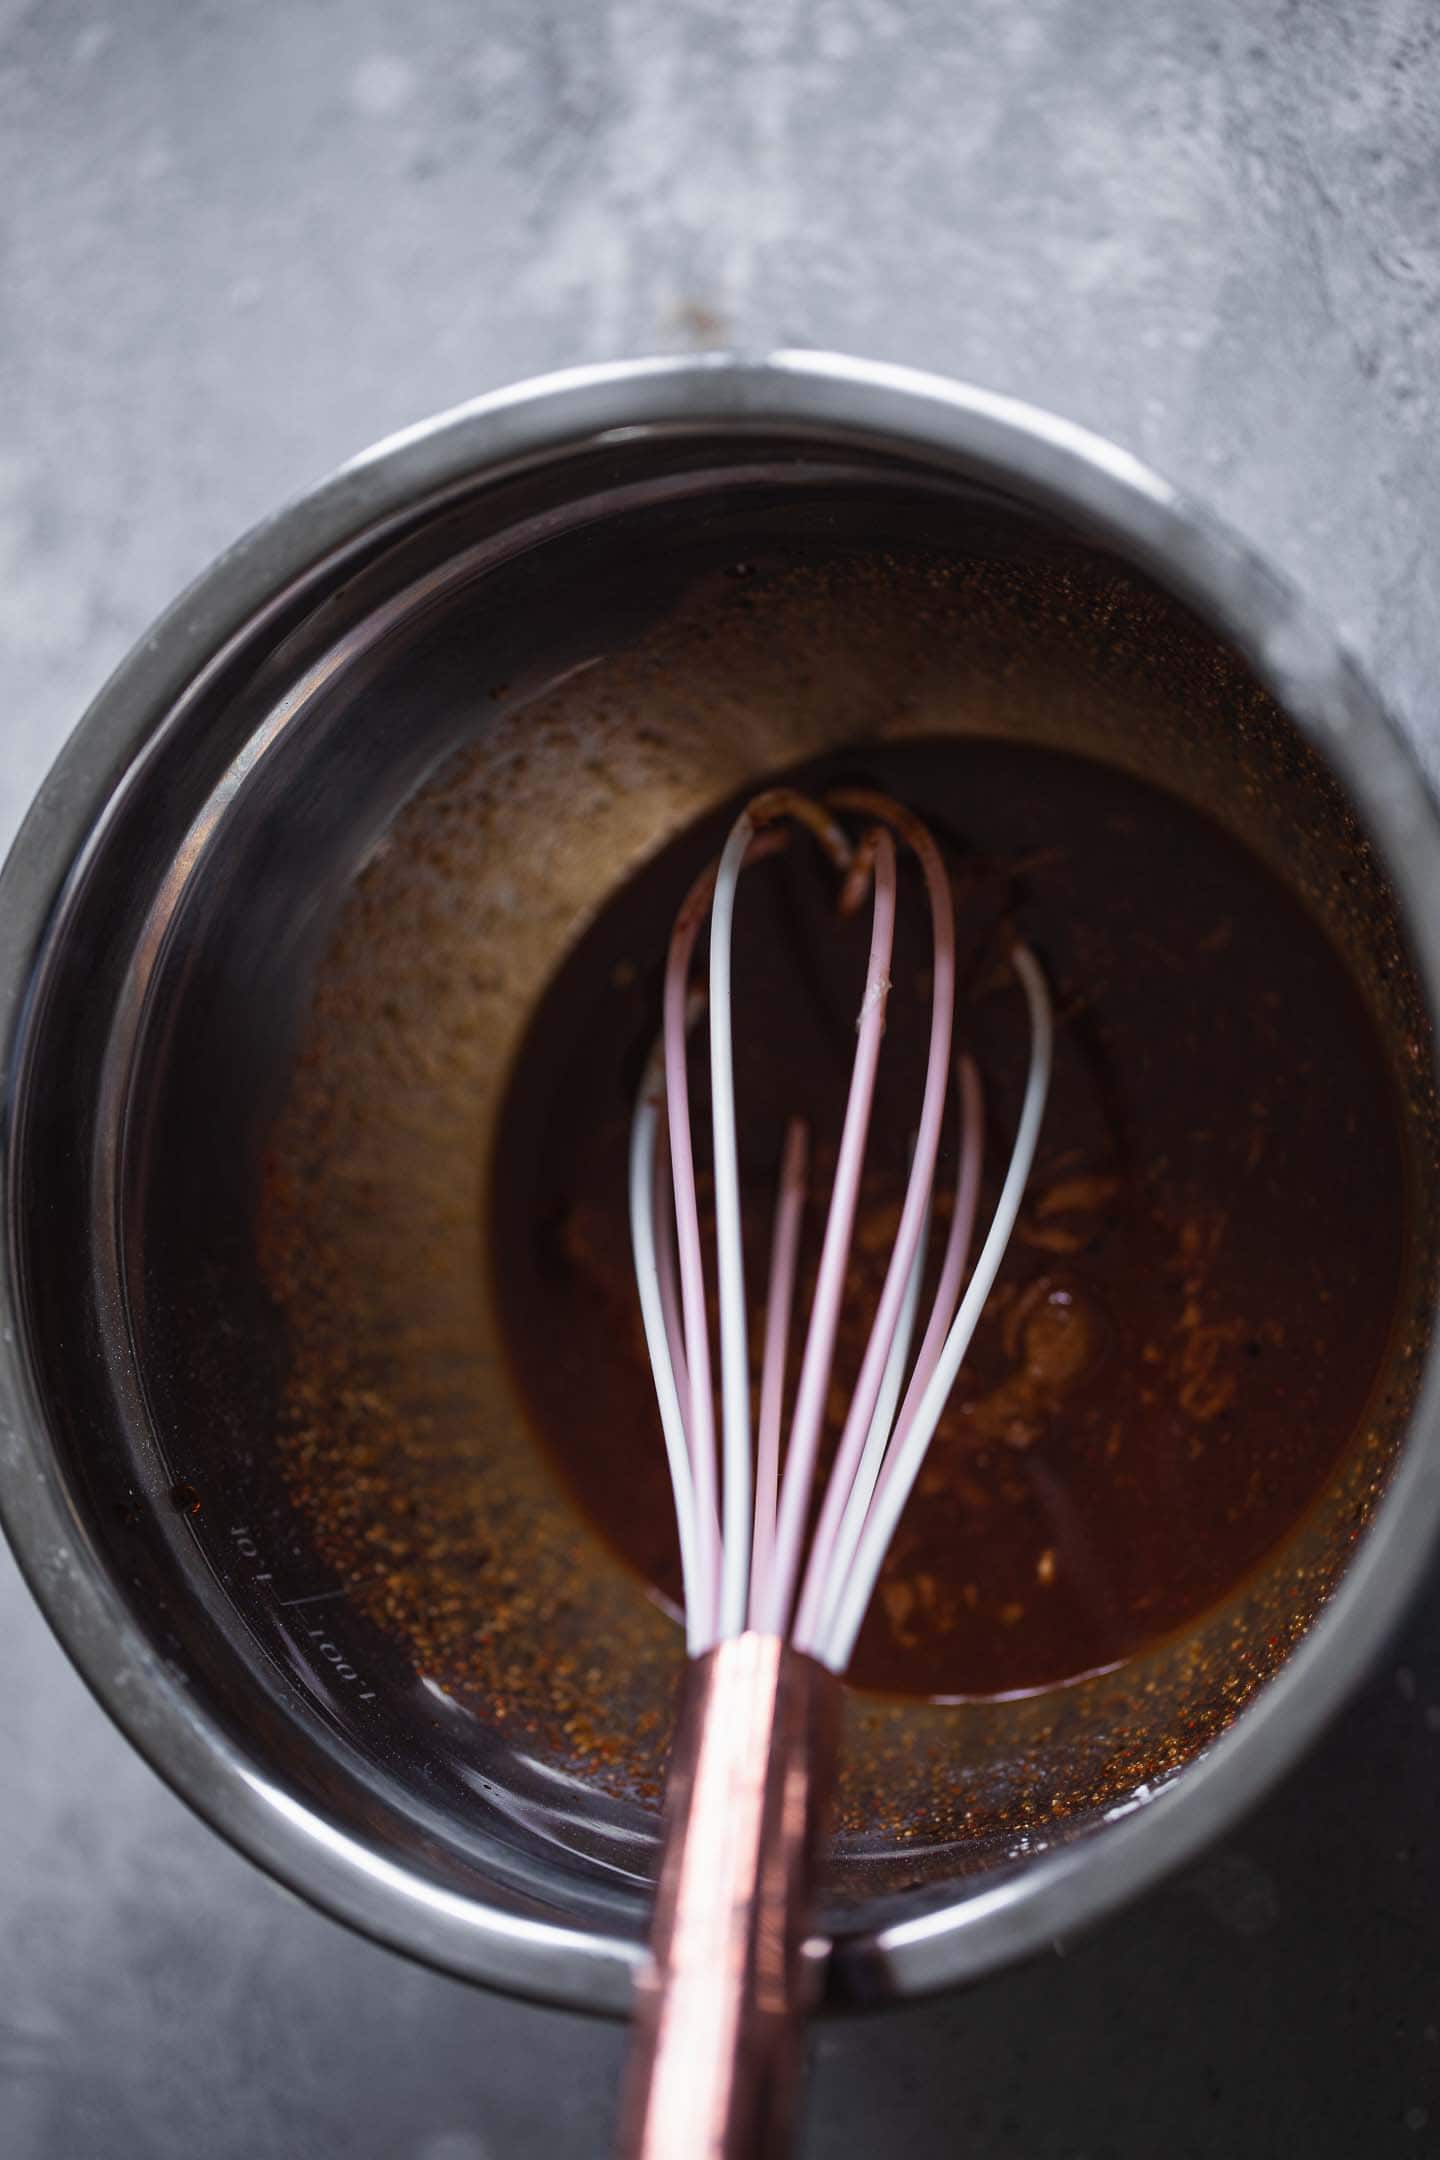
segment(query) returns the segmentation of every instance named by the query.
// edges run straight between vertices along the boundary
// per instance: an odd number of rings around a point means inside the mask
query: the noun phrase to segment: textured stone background
[[[1440,607],[1427,549],[1440,513],[1440,9],[1423,0],[601,0],[0,0],[0,841],[105,673],[173,592],[246,524],[379,433],[510,378],[573,361],[705,343],[828,345],[951,371],[1032,398],[1114,436],[1223,513],[1330,610],[1436,765]],[[577,2160],[604,2151],[621,2041],[615,2030],[487,1998],[405,1966],[305,1910],[218,1845],[126,1751],[64,1664],[5,1560],[0,1567],[0,2144],[5,2160]],[[1228,1847],[1082,1947],[967,1997],[821,2035],[807,2154],[1109,2160],[1440,2154],[1440,1595],[1327,1743]]]

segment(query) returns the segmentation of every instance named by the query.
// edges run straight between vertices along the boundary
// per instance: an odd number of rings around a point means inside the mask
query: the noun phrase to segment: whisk
[[[787,2149],[801,2059],[802,2020],[819,1973],[805,1938],[836,1752],[840,1687],[887,1552],[1005,1254],[1030,1172],[1049,1087],[1053,1022],[1043,972],[1024,944],[1012,942],[1008,958],[1029,1010],[1029,1065],[1020,1113],[995,1212],[970,1266],[981,1182],[984,1102],[975,1064],[955,1048],[956,918],[950,878],[935,839],[906,807],[868,789],[835,790],[819,801],[780,787],[753,798],[682,905],[670,938],[660,1035],[642,1083],[632,1127],[629,1186],[634,1267],[675,1503],[689,1660],[667,1785],[660,1879],[622,2118],[622,2152],[649,2160],[782,2154]],[[731,928],[742,871],[800,831],[834,870],[839,913],[852,916],[870,897],[870,941],[850,1080],[807,1327],[782,1451],[789,1343],[808,1179],[808,1130],[794,1118],[785,1135],[773,1218],[754,1432],[733,1053]],[[885,1023],[897,910],[897,843],[916,858],[928,899],[933,953],[928,1058],[899,1223],[829,1477],[816,1509],[817,1470]],[[718,1419],[687,1075],[689,1031],[708,1010],[718,1338]],[[958,1173],[936,1288],[913,1360],[942,1128],[952,1084],[958,1097]],[[709,914],[708,996],[691,987],[693,954]]]

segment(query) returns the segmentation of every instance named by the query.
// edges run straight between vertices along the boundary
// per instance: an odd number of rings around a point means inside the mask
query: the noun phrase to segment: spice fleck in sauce
[[[877,747],[799,777],[810,787],[861,777],[920,809],[953,865],[962,962],[956,1039],[978,1062],[988,1110],[984,1232],[1018,1112],[1026,1049],[1024,1006],[1002,957],[1008,927],[1028,940],[1045,965],[1058,1009],[1054,1080],[1040,1148],[1015,1238],[885,1568],[851,1671],[863,1686],[936,1697],[1034,1690],[1117,1662],[1215,1605],[1301,1517],[1360,1420],[1386,1344],[1402,1254],[1401,1164],[1392,1091],[1364,1004],[1324,934],[1272,874],[1217,826],[1179,800],[1096,762],[990,740]],[[672,1506],[631,1272],[625,1186],[628,1130],[639,1071],[658,1025],[660,971],[674,907],[723,836],[724,816],[684,834],[608,903],[549,987],[516,1066],[492,1164],[494,1269],[508,1349],[533,1421],[586,1513],[652,1586],[679,1598]],[[811,1121],[821,1182],[810,1203],[799,1312],[804,1313],[844,1099],[867,924],[837,925],[831,885],[811,852],[797,844],[746,876],[735,926],[736,1061],[752,1308],[763,1298],[770,1206],[786,1117]],[[827,1430],[837,1436],[893,1238],[922,1081],[929,994],[924,908],[917,885],[903,895],[891,1004]],[[940,1223],[953,1189],[953,1124],[936,1184]],[[703,1057],[693,1068],[705,1204]]]

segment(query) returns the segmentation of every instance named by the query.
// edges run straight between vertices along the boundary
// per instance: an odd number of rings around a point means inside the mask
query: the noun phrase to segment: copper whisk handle
[[[815,1987],[804,1949],[835,1763],[840,1684],[828,1670],[775,1635],[748,1632],[724,1642],[688,1666],[667,1786],[661,1872],[647,1965],[638,1986],[635,2031],[622,2104],[620,2160],[775,2160],[788,2151],[803,2056],[803,2019]]]

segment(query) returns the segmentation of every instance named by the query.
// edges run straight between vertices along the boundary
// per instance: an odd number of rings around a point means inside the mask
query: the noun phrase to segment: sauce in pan
[[[983,1235],[1013,1134],[1027,1055],[1024,1004],[1003,960],[1005,928],[1020,932],[1045,965],[1058,1012],[1053,1090],[1020,1225],[886,1566],[851,1672],[862,1685],[932,1697],[1036,1689],[1118,1661],[1219,1601],[1300,1518],[1360,1419],[1385,1346],[1400,1272],[1403,1185],[1393,1092],[1365,1006],[1323,933],[1272,874],[1216,825],[1174,797],[1090,760],[996,741],[935,741],[878,747],[797,775],[802,786],[864,780],[915,806],[953,864],[962,961],[956,1041],[977,1059],[986,1095],[986,1180],[976,1237]],[[626,1185],[628,1131],[639,1073],[658,1026],[660,974],[674,908],[725,832],[724,815],[686,833],[614,896],[549,987],[515,1068],[492,1168],[496,1276],[508,1349],[534,1424],[587,1514],[658,1593],[679,1598],[678,1563],[668,1480],[631,1271]],[[745,876],[735,930],[736,1060],[752,1307],[763,1299],[770,1210],[786,1117],[810,1119],[821,1184],[811,1192],[795,1332],[802,1329],[849,1068],[869,917],[838,925],[830,876],[801,840]],[[889,1253],[922,1084],[929,1011],[924,894],[902,851],[902,900],[890,1011],[828,1428],[835,1441]],[[692,1071],[699,1161],[709,1148],[702,1029]],[[937,1179],[937,1214],[953,1189],[953,1113]]]

